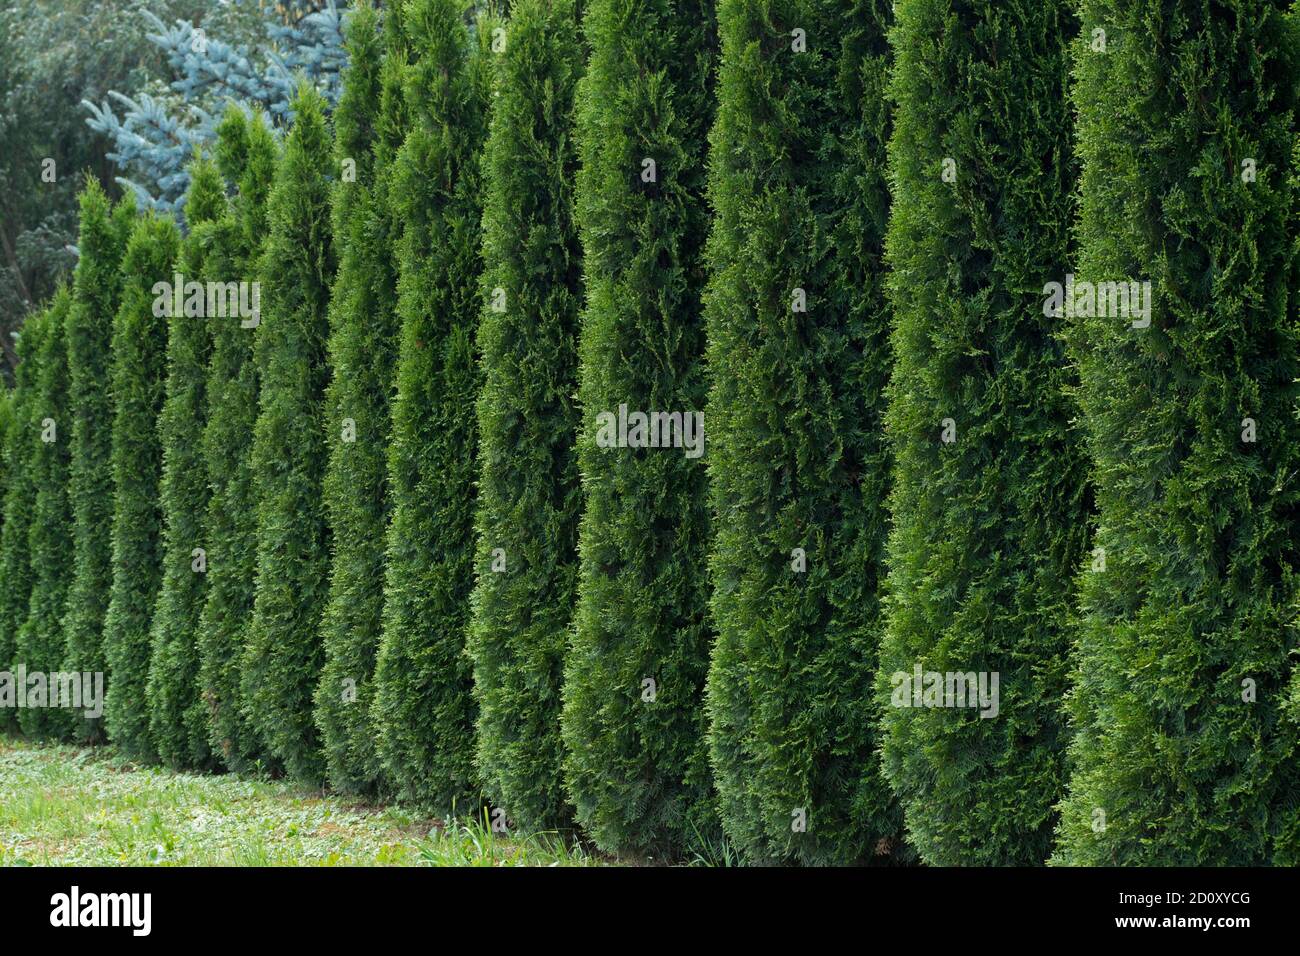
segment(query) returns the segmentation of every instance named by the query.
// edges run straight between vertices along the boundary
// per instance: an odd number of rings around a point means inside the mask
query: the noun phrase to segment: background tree
[[[5,450],[4,523],[0,531],[0,670],[10,669],[15,660],[18,633],[29,609],[33,574],[28,543],[36,496],[35,474],[41,431],[37,397],[40,379],[39,364],[43,341],[50,323],[47,309],[29,316],[17,341],[18,364],[10,404],[11,423]],[[0,707],[0,730],[13,730],[17,725],[17,710]],[[66,300],[68,293],[62,289],[59,294]]]
[[[898,851],[902,817],[878,768],[873,684],[882,620],[877,594],[883,566],[889,464],[881,420],[890,363],[882,245],[889,204],[886,170],[889,5],[795,0],[723,0],[719,12],[722,55],[711,159],[711,198],[716,212],[709,244],[710,280],[706,300],[712,384],[706,416],[715,537],[711,558],[717,635],[709,678],[710,744],[724,827],[734,843],[753,861],[845,865]]]
[[[1295,797],[1300,790],[1300,737],[1283,712],[1286,681],[1295,664],[1300,489],[1290,479],[1300,463],[1300,424],[1295,415],[1300,367],[1292,283],[1297,223],[1295,185],[1287,176],[1294,141],[1296,32],[1284,20],[1289,4],[1256,0],[1238,4],[1230,17],[1198,3],[1169,8],[1149,0],[1086,1],[1076,59],[1082,206],[1078,282],[1150,281],[1149,313],[1133,321],[1074,312],[1069,327],[1100,512],[1093,560],[1082,575],[1081,615],[1070,702],[1075,732],[1069,796],[1063,804],[1055,862],[1082,865],[1294,865],[1300,856]],[[1105,30],[1105,54],[1090,44],[1096,29]]]
[[[909,837],[925,861],[937,865],[1031,865],[1046,860],[1063,785],[1064,718],[1061,712],[1075,572],[1085,552],[1090,506],[1086,464],[1066,390],[1072,382],[1056,318],[1045,316],[1041,289],[1068,273],[1076,166],[1072,158],[1067,43],[1077,32],[1072,3],[1035,0],[967,5],[956,10],[943,0],[911,0],[897,4],[892,95],[898,105],[890,154],[894,195],[887,243],[895,361],[886,424],[896,457],[888,557],[887,620],[879,670],[885,774],[904,806]],[[999,708],[911,706],[916,667],[925,672],[968,674],[999,676]]]
[[[27,615],[17,634],[14,664],[23,663],[29,673],[59,671],[64,649],[61,616],[71,571],[69,480],[69,380],[66,331],[68,318],[75,306],[66,290],[60,289],[45,314],[44,327],[36,338],[41,348],[36,361],[32,419],[39,430],[31,451],[30,467],[35,493],[27,544],[31,570],[31,588]],[[78,721],[68,709],[25,708],[18,712],[18,723],[26,735],[65,737]]]
[[[164,456],[159,491],[162,520],[162,578],[152,621],[150,666],[146,688],[150,734],[161,760],[174,767],[205,767],[211,760],[206,707],[199,691],[198,623],[206,598],[207,544],[206,529],[209,489],[207,464],[202,457],[201,436],[207,417],[205,386],[214,322],[232,320],[228,317],[181,315],[168,316],[165,395],[157,426]],[[186,282],[239,282],[243,276],[208,266],[208,251],[220,248],[223,237],[217,224],[229,213],[223,178],[214,161],[199,159],[193,164],[185,209],[189,232],[182,244],[178,268]],[[216,256],[216,263],[227,267],[226,257]]]
[[[566,781],[579,821],[603,849],[685,848],[689,841],[710,837],[717,828],[705,741],[707,722],[702,700],[710,646],[706,557],[709,529],[704,462],[677,449],[597,447],[597,415],[628,410],[700,413],[705,405],[704,326],[700,317],[708,212],[705,194],[707,133],[712,120],[712,77],[717,56],[713,0],[592,0],[583,17],[591,58],[579,92],[578,138],[582,167],[576,186],[587,298],[580,336],[580,467],[586,501],[580,528],[580,577],[576,629],[566,663],[562,719]]]
[[[394,225],[387,192],[391,165],[404,126],[401,88],[406,63],[399,8],[389,7],[381,36],[374,8],[359,6],[348,24],[349,63],[336,116],[335,164],[340,169],[354,163],[354,181],[342,177],[334,184],[332,220],[340,264],[331,295],[330,383],[326,396],[326,438],[331,452],[323,490],[334,545],[329,598],[322,625],[325,661],[315,699],[315,718],[321,734],[330,783],[343,792],[373,790],[380,776],[369,713],[375,655],[382,626],[385,535],[389,510],[386,482],[386,455],[397,336]]]
[[[486,130],[487,60],[492,21],[479,21],[476,33],[482,50],[474,52],[456,0],[417,0],[406,10],[405,26],[413,58],[404,95],[411,111],[409,133],[397,158],[391,194],[402,226],[398,286],[401,333],[388,464],[393,513],[389,534],[383,634],[377,657],[372,717],[378,735],[377,746],[388,779],[402,796],[443,812],[474,811],[479,796],[473,768],[474,722],[470,663],[464,651],[473,568],[474,467],[477,438],[473,409],[479,385],[474,340],[479,304],[481,202],[480,157]]]
[[[198,626],[199,682],[207,714],[210,746],[230,770],[244,770],[271,763],[243,709],[240,683],[242,650],[253,608],[256,570],[257,508],[251,453],[258,404],[259,378],[254,355],[255,328],[245,328],[240,320],[211,323],[212,345],[204,392],[207,409],[201,448],[210,490],[206,524],[207,594]],[[239,186],[228,213],[210,227],[210,243],[204,254],[205,270],[253,281],[266,229],[268,197],[278,158],[278,144],[257,112],[248,117],[234,105],[224,115],[215,152],[224,177]]]
[[[112,584],[103,633],[104,656],[110,673],[105,701],[105,725],[110,738],[124,755],[141,760],[156,760],[156,750],[150,738],[146,689],[150,662],[152,616],[161,581],[162,523],[159,494],[163,452],[157,425],[165,394],[167,335],[166,317],[155,306],[155,284],[173,275],[180,237],[172,220],[148,212],[137,220],[125,250],[121,271],[121,302],[113,328],[111,396],[114,402],[111,464],[114,492],[112,539]]]
[[[304,83],[293,103],[295,117],[268,201],[267,239],[258,274],[264,296],[255,349],[261,384],[252,451],[252,467],[257,506],[257,579],[252,618],[243,653],[242,693],[244,710],[264,743],[296,779],[315,782],[323,778],[323,762],[310,704],[323,661],[319,627],[328,589],[329,532],[320,498],[327,453],[323,420],[324,391],[330,377],[326,356],[329,290],[336,266],[331,241],[329,198],[330,144],[324,117],[325,102],[312,87]]]
[[[483,309],[478,332],[484,381],[477,405],[480,440],[477,577],[469,639],[478,711],[476,761],[488,798],[525,832],[569,827],[573,816],[562,787],[559,717],[563,657],[576,590],[576,542],[580,492],[573,441],[578,425],[576,340],[582,293],[581,254],[573,212],[573,186],[578,162],[573,130],[575,88],[585,60],[574,1],[524,0],[514,5],[497,70],[485,164]]]
[[[67,647],[65,670],[108,673],[101,635],[111,584],[113,489],[111,466],[112,406],[109,383],[113,320],[117,311],[120,287],[119,269],[128,234],[136,217],[133,202],[126,199],[110,211],[109,201],[99,184],[89,179],[80,201],[81,212],[78,261],[74,279],[73,301],[66,321],[66,342],[69,377],[70,453],[69,491],[73,512],[72,540],[73,558],[63,625]],[[102,740],[102,717],[77,722],[80,738],[93,741]]]

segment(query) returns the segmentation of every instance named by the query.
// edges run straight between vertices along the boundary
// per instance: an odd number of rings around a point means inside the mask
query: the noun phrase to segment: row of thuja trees
[[[414,0],[351,13],[344,94],[331,121],[306,87],[282,148],[258,116],[229,110],[213,158],[195,160],[183,230],[86,187],[76,279],[23,328],[16,387],[2,407],[5,495],[0,544],[0,663],[108,673],[103,721],[53,708],[0,709],[0,720],[31,735],[113,742],[129,756],[189,768],[272,769],[348,792],[390,794],[446,813],[491,806],[522,831],[579,826],[605,850],[679,853],[726,836],[750,862],[1293,864],[1300,855],[1300,681],[1295,672],[1300,431],[1297,419],[1295,114],[1297,31],[1282,2],[931,0],[589,0],[515,0],[509,20],[466,16],[458,0]],[[602,440],[602,415],[705,412],[707,453]],[[213,317],[204,298],[159,316],[156,283],[258,282],[260,310]],[[996,676],[994,708],[948,708],[897,689],[914,671]],[[1146,316],[1102,314],[1091,298],[1044,305],[1047,283],[1150,282]]]

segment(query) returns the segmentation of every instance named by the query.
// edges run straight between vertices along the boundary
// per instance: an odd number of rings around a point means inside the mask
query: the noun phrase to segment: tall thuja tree
[[[1073,578],[1086,544],[1090,506],[1085,461],[1066,390],[1071,380],[1059,336],[1061,320],[1045,314],[1040,289],[1068,271],[1076,167],[1072,158],[1068,44],[1077,31],[1071,2],[1035,0],[954,5],[944,0],[910,0],[897,4],[892,94],[898,105],[889,153],[894,196],[887,243],[895,361],[886,422],[896,456],[888,549],[887,616],[878,681],[883,712],[885,773],[904,807],[909,837],[925,861],[940,865],[1024,865],[1042,863],[1050,850],[1056,803],[1063,793],[1064,691]]]
[[[124,754],[144,761],[157,756],[149,732],[149,712],[146,691],[150,663],[152,615],[161,582],[162,520],[159,497],[163,452],[157,425],[165,394],[168,313],[173,307],[168,295],[157,295],[159,282],[169,293],[180,239],[173,219],[149,212],[138,218],[127,245],[121,269],[121,301],[113,329],[111,390],[114,402],[111,466],[115,494],[112,536],[112,582],[103,635],[104,652],[110,675],[105,704],[105,722],[109,737]]]
[[[210,489],[205,528],[207,594],[198,628],[199,684],[212,751],[230,770],[245,770],[270,762],[243,708],[240,684],[242,648],[252,612],[256,563],[256,503],[250,450],[257,411],[258,377],[254,356],[256,326],[250,320],[228,318],[210,323],[211,354],[204,386],[206,416],[200,447]],[[215,157],[226,181],[238,186],[229,211],[210,226],[200,227],[209,234],[204,254],[204,271],[254,282],[257,261],[266,229],[266,206],[278,156],[277,142],[257,113],[248,119],[238,107],[229,108],[222,120]]]
[[[324,767],[311,707],[323,660],[319,628],[328,590],[329,533],[320,496],[327,455],[323,422],[324,394],[329,375],[326,353],[329,293],[335,270],[330,223],[331,148],[321,95],[305,83],[294,101],[295,120],[268,199],[267,240],[258,271],[262,308],[255,349],[261,386],[251,455],[257,514],[257,576],[254,606],[243,654],[242,694],[244,710],[267,748],[294,777],[308,782],[322,779]]]
[[[1300,733],[1284,716],[1285,684],[1296,660],[1300,509],[1300,422],[1296,417],[1300,363],[1292,282],[1297,226],[1295,183],[1288,181],[1295,113],[1295,33],[1284,24],[1288,3],[1245,0],[1227,16],[1209,4],[1164,5],[1153,0],[1086,0],[1076,60],[1082,190],[1080,259],[1071,296],[1062,301],[1081,375],[1080,397],[1095,472],[1099,517],[1093,554],[1082,576],[1082,615],[1070,702],[1075,728],[1069,798],[1063,803],[1056,862],[1087,865],[1295,865],[1300,857],[1295,798],[1300,791]],[[1084,283],[1151,283],[1127,287],[1129,310],[1116,315]]]
[[[43,329],[39,332],[32,408],[32,426],[38,430],[30,454],[30,473],[35,490],[26,543],[31,570],[31,587],[26,617],[17,634],[13,665],[23,665],[29,673],[58,671],[65,649],[62,616],[70,574],[72,513],[69,495],[69,376],[67,350],[67,322],[74,307],[71,294],[61,288],[46,312]],[[18,721],[25,734],[64,737],[78,720],[62,707],[31,707],[19,711]],[[50,694],[54,685],[45,677],[45,694]]]
[[[578,451],[586,498],[580,530],[580,572],[576,630],[566,662],[562,720],[566,780],[580,822],[604,849],[678,849],[717,830],[706,746],[707,723],[703,701],[710,642],[706,556],[709,534],[701,415],[706,397],[701,299],[705,277],[703,246],[707,235],[706,158],[716,46],[714,0],[593,0],[583,18],[592,58],[580,86],[578,130],[582,168],[576,189],[587,297],[580,335],[580,396],[582,419]],[[676,412],[680,422],[698,425],[690,447],[644,447],[630,415]]]
[[[329,598],[322,625],[325,660],[315,698],[315,720],[320,730],[330,783],[341,791],[368,791],[380,777],[369,713],[375,655],[382,626],[385,533],[387,524],[386,454],[389,430],[389,405],[396,351],[396,280],[386,184],[401,127],[401,87],[404,59],[399,6],[389,7],[382,36],[374,8],[362,6],[349,19],[347,33],[350,58],[335,119],[335,161],[342,174],[333,187],[333,227],[340,265],[331,295],[330,384],[326,396],[326,430],[331,452],[323,490],[334,545]]]
[[[480,439],[477,578],[469,640],[478,710],[476,760],[487,797],[523,829],[534,832],[568,826],[573,816],[562,788],[559,719],[563,657],[576,590],[576,542],[580,492],[574,444],[576,430],[577,329],[581,304],[581,254],[572,205],[577,156],[572,127],[575,90],[585,59],[574,0],[525,0],[515,3],[497,66],[491,125],[485,153],[484,280],[485,305],[478,329],[484,381],[477,408]]]
[[[33,573],[28,542],[36,496],[35,471],[41,431],[36,395],[40,379],[39,364],[43,341],[50,324],[47,308],[27,316],[16,344],[19,363],[15,371],[15,384],[11,399],[11,425],[5,452],[4,524],[0,532],[0,670],[8,670],[15,661],[18,633],[29,609]],[[0,730],[10,730],[17,726],[17,711],[10,705],[0,708]],[[61,288],[58,293],[66,302],[69,292]]]
[[[162,473],[159,491],[163,526],[162,577],[152,622],[150,665],[146,690],[151,738],[161,759],[172,767],[203,767],[211,760],[206,709],[198,687],[199,653],[197,636],[206,594],[207,550],[205,536],[209,488],[207,468],[202,454],[201,437],[206,418],[205,383],[211,345],[211,323],[235,321],[235,317],[206,315],[196,299],[185,298],[185,308],[168,312],[165,396],[157,427],[163,450]],[[182,245],[177,270],[186,282],[237,283],[243,276],[222,268],[227,262],[219,253],[223,237],[219,223],[228,211],[224,180],[215,162],[199,159],[190,166],[190,182],[184,208],[189,232]],[[214,252],[214,267],[208,268],[208,252]]]
[[[901,815],[878,768],[873,681],[882,621],[877,593],[883,573],[888,463],[881,422],[889,363],[883,256],[888,190],[885,173],[889,120],[885,96],[890,4],[809,0],[723,0],[719,12],[722,56],[711,166],[711,195],[717,213],[710,238],[707,307],[711,388],[707,414],[715,538],[711,562],[717,635],[709,678],[710,742],[724,828],[749,860],[844,864],[892,853],[901,832]]]
[[[404,24],[413,57],[404,92],[411,112],[409,134],[397,158],[390,196],[401,222],[398,293],[401,328],[389,465],[393,513],[388,539],[383,634],[377,657],[372,711],[379,753],[388,779],[403,797],[444,811],[474,811],[478,793],[473,769],[474,723],[470,663],[464,651],[473,566],[474,463],[477,439],[474,414],[479,378],[474,345],[479,303],[481,202],[480,157],[486,130],[487,53],[476,51],[461,18],[458,0],[417,0],[406,11]],[[480,45],[486,48],[492,27],[480,20],[477,31]]]
[[[113,210],[98,183],[89,180],[80,201],[79,261],[75,271],[73,300],[66,327],[68,368],[70,377],[71,449],[70,492],[74,518],[72,579],[67,590],[67,606],[63,621],[66,643],[66,670],[84,672],[103,672],[108,670],[102,644],[103,621],[111,585],[111,536],[113,493],[111,466],[112,401],[109,387],[112,328],[118,305],[121,259],[135,216],[133,203],[125,199]],[[79,737],[88,740],[102,739],[102,717],[79,722]]]

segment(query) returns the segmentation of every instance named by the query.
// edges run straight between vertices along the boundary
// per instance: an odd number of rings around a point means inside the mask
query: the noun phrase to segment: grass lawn
[[[121,762],[110,750],[28,743],[0,736],[0,865],[528,865],[594,865],[611,862],[549,834],[523,840],[495,833],[482,821],[446,822],[428,819],[395,807],[378,807],[281,782],[252,780],[238,777],[183,774]]]

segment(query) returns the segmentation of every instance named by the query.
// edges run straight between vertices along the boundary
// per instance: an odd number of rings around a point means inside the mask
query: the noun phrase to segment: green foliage
[[[174,767],[205,767],[211,762],[207,710],[200,694],[198,628],[206,597],[206,520],[209,501],[208,467],[202,456],[201,438],[207,415],[205,385],[214,321],[231,322],[229,317],[173,315],[168,316],[165,397],[157,425],[164,455],[159,491],[163,525],[162,577],[152,622],[150,666],[146,688],[150,734],[161,760]],[[190,184],[184,208],[190,232],[183,242],[177,269],[187,282],[237,282],[243,277],[227,271],[228,258],[216,254],[212,269],[207,262],[209,252],[219,248],[224,237],[218,222],[229,213],[223,178],[215,162],[199,160],[190,167]]]
[[[257,516],[251,457],[259,384],[254,354],[255,330],[232,320],[210,323],[211,353],[204,389],[207,412],[200,445],[210,491],[205,527],[207,558],[207,593],[198,628],[199,686],[208,721],[209,745],[229,770],[247,770],[270,761],[243,709],[240,683],[242,650],[252,613],[255,592]],[[256,114],[249,120],[234,106],[223,115],[216,157],[225,177],[239,186],[230,211],[206,229],[209,233],[204,256],[204,271],[253,281],[266,221],[266,204],[279,154],[275,139]]]
[[[1077,30],[1069,2],[1030,0],[953,8],[940,0],[912,0],[898,4],[892,95],[898,104],[890,153],[894,198],[887,242],[895,363],[885,424],[896,454],[888,549],[887,616],[878,680],[883,708],[885,774],[904,807],[909,837],[925,862],[938,865],[1030,865],[1046,860],[1064,781],[1064,692],[1073,577],[1086,545],[1090,504],[1085,463],[1065,391],[1071,378],[1058,335],[1061,321],[1044,315],[1041,288],[1069,271],[1075,168],[1070,149],[1071,118],[1066,97],[1069,40]],[[985,675],[986,691],[998,674],[999,709],[913,703],[910,683],[918,665],[923,673]]]
[[[146,688],[150,665],[152,612],[161,582],[162,522],[159,495],[163,453],[158,426],[165,390],[168,324],[161,309],[155,309],[155,282],[170,282],[179,246],[179,234],[172,219],[147,212],[137,220],[126,247],[121,270],[121,301],[113,329],[111,394],[114,402],[111,467],[115,495],[112,538],[112,586],[104,620],[103,645],[109,672],[104,716],[108,735],[122,753],[134,759],[151,760],[157,755],[150,737]]]
[[[478,401],[480,444],[477,577],[468,647],[474,666],[474,689],[478,707],[476,760],[487,797],[525,832],[569,827],[573,816],[562,787],[559,723],[563,661],[576,589],[576,542],[581,493],[573,444],[578,424],[576,343],[582,291],[581,256],[572,204],[577,157],[572,128],[576,85],[585,59],[574,0],[522,0],[513,6],[504,52],[498,54],[491,126],[485,152],[484,307],[478,331],[484,380]]]
[[[58,672],[65,649],[61,619],[67,591],[72,554],[70,534],[72,518],[68,493],[69,460],[67,322],[74,306],[71,296],[61,287],[48,309],[38,339],[40,348],[35,367],[32,421],[37,430],[30,454],[30,472],[35,491],[27,542],[31,571],[31,587],[28,613],[17,634],[14,664],[23,663],[29,672]],[[28,708],[19,711],[18,722],[26,735],[65,736],[78,720],[68,709]]]
[[[369,714],[375,656],[382,627],[385,535],[390,510],[386,485],[386,455],[390,424],[389,404],[395,366],[397,329],[393,218],[386,197],[393,145],[375,142],[380,130],[400,123],[400,116],[377,117],[375,107],[400,111],[401,53],[398,11],[390,8],[385,32],[395,48],[385,60],[375,10],[364,6],[358,8],[348,23],[349,66],[343,77],[343,91],[336,115],[335,163],[341,168],[348,161],[355,163],[355,181],[338,180],[333,187],[333,227],[340,265],[331,295],[330,384],[326,394],[326,437],[331,453],[324,483],[324,497],[334,544],[329,597],[322,625],[325,660],[315,698],[315,719],[321,734],[330,783],[342,792],[373,791],[380,775]]]
[[[379,754],[389,780],[402,796],[441,811],[472,811],[479,796],[472,764],[475,710],[471,692],[471,666],[464,648],[473,571],[473,531],[476,434],[473,407],[480,386],[474,345],[479,303],[481,202],[480,156],[486,132],[488,53],[473,50],[457,0],[416,0],[406,11],[404,26],[413,53],[404,95],[411,111],[410,130],[397,158],[390,197],[400,223],[398,302],[401,332],[388,467],[393,512],[388,539],[383,633],[376,663],[372,712]],[[481,21],[476,34],[485,51],[491,28]]]
[[[707,721],[702,699],[709,657],[707,554],[709,531],[704,459],[686,457],[682,449],[597,447],[597,415],[628,409],[698,414],[704,407],[703,247],[707,231],[706,146],[712,115],[712,78],[716,57],[714,0],[591,0],[583,19],[591,57],[579,91],[578,138],[582,167],[576,189],[587,298],[580,335],[580,396],[582,420],[578,451],[586,502],[580,525],[580,569],[576,629],[566,664],[562,720],[566,782],[580,822],[603,849],[680,849],[717,829],[706,747]],[[647,181],[647,158],[654,161],[654,181]]]
[[[329,533],[320,496],[327,455],[322,405],[329,374],[326,358],[329,292],[335,269],[329,218],[330,145],[321,95],[305,82],[294,99],[295,120],[268,199],[268,237],[258,272],[262,309],[255,350],[261,385],[251,453],[257,513],[257,577],[253,613],[243,653],[242,705],[266,747],[301,781],[320,781],[324,768],[310,702],[323,662],[319,626],[328,591]]]
[[[15,383],[10,402],[10,424],[4,451],[6,480],[3,501],[3,526],[0,530],[0,670],[7,670],[15,661],[18,632],[29,610],[33,571],[30,561],[28,541],[36,495],[34,475],[40,448],[40,420],[37,394],[40,378],[40,355],[49,324],[48,310],[41,310],[28,316],[16,345],[19,363],[15,372]],[[0,730],[10,730],[17,726],[17,711],[10,708],[0,708]],[[66,300],[68,292],[62,287],[57,294]]]
[[[73,562],[63,623],[67,652],[65,663],[67,671],[104,672],[106,682],[110,679],[102,644],[103,623],[111,585],[113,490],[111,469],[112,405],[109,387],[112,329],[120,291],[119,266],[135,216],[134,205],[125,199],[110,212],[108,199],[95,181],[89,181],[80,199],[81,217],[79,244],[80,256],[75,274],[73,298],[66,329],[71,425],[70,495],[73,509]],[[102,740],[102,718],[79,722],[79,738],[91,741]]]
[[[1296,631],[1300,434],[1296,413],[1300,372],[1294,297],[1296,234],[1300,213],[1296,181],[1289,180],[1296,106],[1296,35],[1284,22],[1288,3],[1253,0],[1235,4],[1230,16],[1207,4],[1168,5],[1148,0],[1086,0],[1076,61],[1082,191],[1078,281],[1151,281],[1150,326],[1136,328],[1126,319],[1077,316],[1068,322],[1100,511],[1095,544],[1106,570],[1085,569],[1070,708],[1075,727],[1069,795],[1063,806],[1055,862],[1081,865],[1214,866],[1300,863],[1300,732],[1284,714],[1285,685],[1295,666]],[[1107,53],[1094,53],[1087,43],[1096,27],[1105,27]]]
[[[883,566],[889,464],[881,421],[890,361],[882,259],[888,196],[884,159],[890,123],[886,103],[888,4],[819,0],[723,0],[719,13],[722,53],[710,189],[716,214],[709,244],[708,357],[712,380],[707,415],[715,539],[711,558],[717,635],[709,677],[710,743],[724,829],[750,861],[845,865],[895,851],[902,818],[878,769],[873,685],[881,624],[878,592]]]

